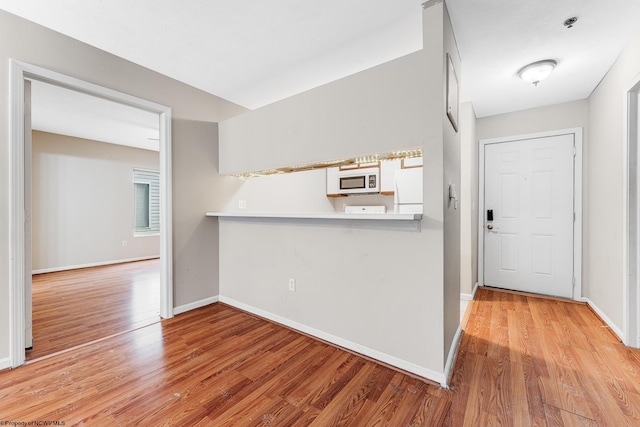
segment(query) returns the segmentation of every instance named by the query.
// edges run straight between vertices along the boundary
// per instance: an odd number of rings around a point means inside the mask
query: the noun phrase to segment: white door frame
[[[570,134],[574,136],[576,151],[574,159],[574,209],[575,213],[574,230],[573,274],[574,278],[573,299],[581,301],[582,291],[581,271],[582,263],[582,144],[582,128],[571,128],[562,130],[489,139],[479,140],[479,164],[478,170],[479,176],[478,201],[479,205],[478,216],[478,286],[484,286],[484,239],[485,223],[484,219],[485,211],[484,201],[485,167],[485,147],[490,144],[502,143],[564,135]]]
[[[24,101],[24,79],[37,80],[155,113],[159,116],[159,128],[161,201],[160,210],[161,223],[160,242],[160,280],[160,317],[169,318],[173,316],[172,229],[171,108],[64,75],[37,66],[10,59],[10,119],[9,123],[10,145],[10,270],[9,304],[10,330],[10,366],[15,367],[25,364],[25,275],[32,273],[26,271],[25,257],[32,255],[26,253],[28,246],[25,240],[25,162],[30,160],[25,158]]]
[[[623,108],[623,132],[625,149],[623,149],[623,166],[624,170],[623,177],[623,213],[624,217],[623,226],[623,262],[624,266],[623,283],[623,326],[622,337],[624,344],[631,347],[640,348],[640,205],[640,125],[639,121],[640,109],[640,74],[632,82],[624,93]]]

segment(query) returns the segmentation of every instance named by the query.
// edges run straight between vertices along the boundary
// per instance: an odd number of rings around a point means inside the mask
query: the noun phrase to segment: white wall
[[[453,269],[448,290],[455,295],[455,312],[445,313],[444,206],[444,154],[443,150],[444,102],[444,5],[439,4],[424,11],[424,49],[418,52],[224,122],[220,124],[220,170],[227,172],[242,172],[397,149],[410,146],[422,146],[424,151],[424,219],[418,223],[390,224],[328,220],[272,220],[222,219],[220,223],[220,287],[221,299],[302,327],[424,376],[441,381],[446,356],[459,321],[459,288],[456,278],[459,273],[459,252],[448,267]],[[270,206],[263,198],[257,195],[295,178],[298,174],[290,174],[291,178],[269,177],[239,186],[228,208],[236,211],[237,198],[247,196],[247,210]],[[453,169],[448,177],[459,184],[459,154],[450,151],[447,165]],[[312,201],[315,210],[334,209],[326,201]],[[454,252],[459,242],[459,219],[458,232],[452,227],[455,243],[448,248]],[[297,292],[288,291],[288,278],[296,278]],[[308,176],[323,188],[322,173]],[[306,209],[290,201],[288,210]]]
[[[466,102],[461,104],[460,112],[461,120],[461,177],[460,200],[461,230],[461,254],[460,293],[470,295],[475,284],[478,280],[477,274],[478,236],[478,141],[476,137],[476,118],[472,103]]]
[[[626,112],[625,95],[640,73],[640,34],[630,44],[623,52],[589,99],[589,154],[586,164],[585,171],[589,184],[585,203],[589,218],[585,223],[586,239],[588,250],[585,254],[584,272],[587,279],[585,284],[584,293],[620,330],[623,326],[623,282],[626,274],[623,263],[624,221],[623,202],[624,192],[623,188],[624,154],[627,148],[623,123]]]
[[[159,256],[159,236],[133,237],[133,194],[132,175],[134,167],[159,171],[159,153],[151,151],[49,133],[34,131],[32,135],[33,143],[32,159],[33,219],[33,240],[32,259],[34,271],[44,270],[49,271],[72,267]],[[122,241],[127,241],[127,247],[122,246]]]
[[[202,274],[212,263],[202,263],[199,258],[187,255],[195,253],[210,260],[217,258],[217,223],[209,221],[199,229],[205,210],[202,205],[188,203],[202,194],[203,182],[218,182],[216,171],[217,158],[215,130],[207,127],[245,110],[226,101],[97,49],[0,10],[0,27],[5,37],[0,37],[0,78],[0,129],[8,130],[9,59],[13,58],[171,107],[174,120],[172,136],[174,165],[173,176],[173,193],[188,201],[183,204],[174,204],[174,301],[177,306],[200,300],[203,295],[214,296],[218,294],[217,274]],[[0,364],[6,363],[9,349],[9,244],[10,230],[9,215],[10,183],[9,179],[10,163],[8,132],[2,131],[0,137]],[[209,155],[192,163],[189,158],[203,152],[203,147],[212,147]],[[194,186],[189,178],[196,176],[201,180]],[[199,230],[199,235],[192,234],[193,230]]]
[[[222,210],[226,212],[242,211],[238,206],[238,201],[243,200],[247,202],[246,210],[257,212],[334,212],[332,201],[326,197],[326,171],[322,169],[314,170],[251,178],[246,180],[235,177],[227,177],[227,184],[232,194],[228,197]]]

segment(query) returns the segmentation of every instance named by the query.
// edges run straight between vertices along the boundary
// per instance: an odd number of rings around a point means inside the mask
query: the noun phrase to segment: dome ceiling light
[[[556,66],[557,65],[557,61],[549,59],[546,60],[538,61],[527,65],[518,71],[518,75],[522,80],[526,82],[531,83],[535,86],[537,86],[539,82],[547,78],[551,73]]]

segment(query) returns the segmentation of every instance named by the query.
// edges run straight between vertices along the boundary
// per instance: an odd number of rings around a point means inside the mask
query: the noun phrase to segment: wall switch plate
[[[295,292],[296,285],[295,280],[294,278],[289,278],[289,291],[294,292]]]
[[[246,209],[247,205],[247,201],[245,200],[238,200],[238,208],[241,209]]]
[[[128,242],[125,240],[123,240],[122,243],[122,247],[126,247],[128,246]]]

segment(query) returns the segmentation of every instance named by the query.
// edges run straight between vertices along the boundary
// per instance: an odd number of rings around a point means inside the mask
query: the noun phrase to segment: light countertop
[[[399,221],[412,221],[422,219],[423,214],[415,213],[332,213],[328,212],[318,213],[271,212],[208,212],[204,215],[211,217],[228,218],[279,218],[302,219],[318,219],[361,220]]]

